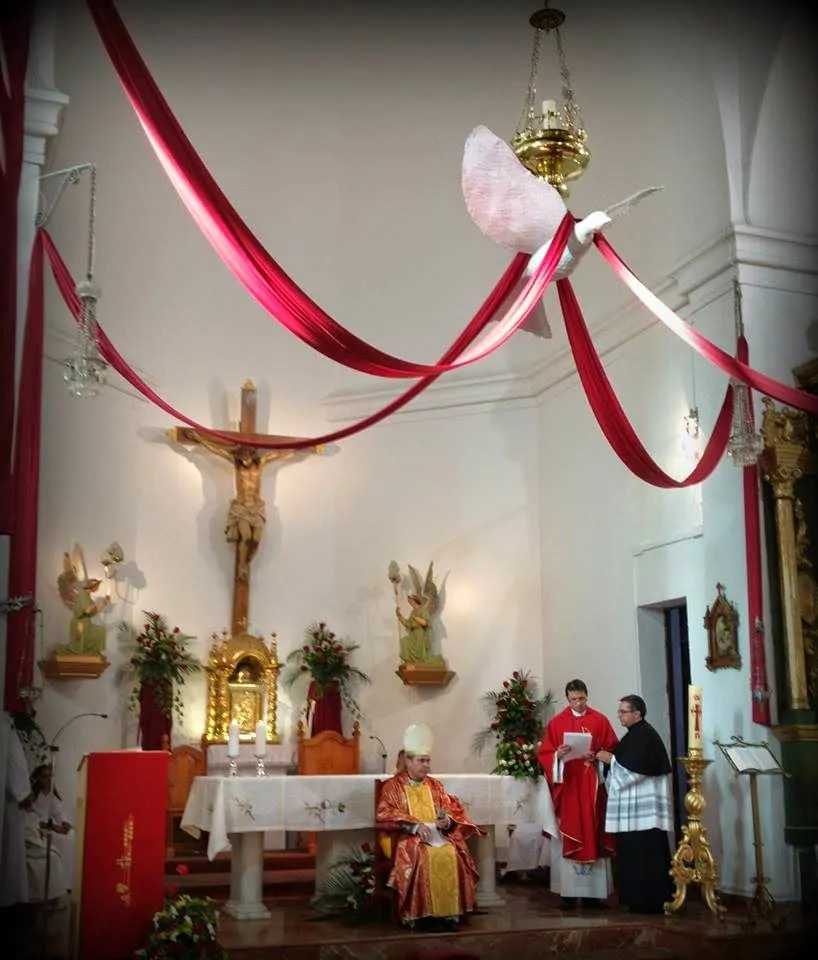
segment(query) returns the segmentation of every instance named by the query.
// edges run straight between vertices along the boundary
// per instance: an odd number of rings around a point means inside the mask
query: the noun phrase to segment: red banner
[[[75,956],[97,960],[119,960],[144,946],[154,913],[162,906],[164,893],[165,835],[168,782],[168,753],[129,751],[90,754],[84,762],[79,802],[78,833],[79,918],[75,936]]]

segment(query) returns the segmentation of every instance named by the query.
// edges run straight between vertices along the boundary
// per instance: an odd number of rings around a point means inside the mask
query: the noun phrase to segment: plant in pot
[[[305,631],[303,644],[288,655],[282,680],[288,688],[304,677],[310,680],[307,696],[309,706],[308,713],[312,735],[328,730],[334,730],[343,736],[342,707],[346,707],[356,719],[362,714],[352,691],[358,684],[371,682],[370,677],[351,663],[351,655],[360,645],[341,640],[322,622],[310,624]]]
[[[168,749],[173,719],[182,720],[183,706],[180,690],[189,676],[201,670],[201,664],[186,647],[193,637],[182,633],[178,627],[171,628],[163,615],[146,611],[143,630],[135,639],[136,648],[130,657],[128,665],[135,678],[130,697],[130,707],[139,713],[139,739],[143,750]]]

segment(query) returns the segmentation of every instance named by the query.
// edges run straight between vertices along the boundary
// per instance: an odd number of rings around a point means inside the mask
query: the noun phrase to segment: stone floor
[[[752,960],[792,960],[793,952],[806,946],[807,934],[798,909],[779,908],[775,930],[770,923],[748,926],[743,906],[731,911],[723,922],[716,921],[700,902],[689,903],[682,914],[672,917],[636,917],[618,909],[613,903],[605,909],[584,910],[569,914],[561,912],[559,899],[542,887],[525,885],[502,887],[506,906],[477,913],[456,934],[416,934],[380,921],[355,925],[316,919],[307,901],[268,902],[273,917],[265,923],[239,923],[224,917],[220,923],[220,940],[232,960],[400,960],[489,958],[493,960],[543,960],[543,956],[570,960],[688,960],[724,960],[728,957]]]
[[[715,960],[791,960],[817,939],[814,926],[808,929],[797,905],[778,906],[774,923],[748,924],[743,903],[730,904],[726,920],[719,922],[696,900],[674,917],[637,917],[620,910],[613,902],[605,909],[589,909],[567,914],[561,911],[559,900],[542,885],[522,884],[500,887],[507,905],[473,914],[458,932],[449,934],[414,933],[381,921],[355,924],[317,918],[304,895],[279,896],[266,901],[272,915],[269,921],[239,922],[221,916],[218,935],[231,960],[446,960],[505,960],[542,960],[547,957],[557,960]],[[69,909],[50,912],[45,928],[38,908],[28,908],[0,917],[3,928],[3,956],[23,960],[68,960]]]

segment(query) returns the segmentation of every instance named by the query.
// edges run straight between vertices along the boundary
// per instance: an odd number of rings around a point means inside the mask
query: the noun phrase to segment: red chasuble
[[[399,838],[389,883],[397,892],[399,900],[399,917],[405,922],[428,916],[455,917],[474,910],[478,873],[465,841],[469,836],[482,833],[469,819],[457,798],[447,793],[441,782],[429,776],[420,784],[413,784],[406,773],[401,773],[383,783],[376,815],[378,823],[392,827],[401,824],[434,822],[438,810],[444,810],[454,822],[453,828],[444,834],[445,844],[441,847],[432,847],[424,843],[414,834]]]
[[[597,764],[593,761],[573,760],[562,764],[562,782],[554,782],[556,750],[562,743],[565,732],[591,733],[592,737],[591,751],[595,752],[601,749],[612,751],[618,740],[610,723],[604,715],[590,708],[581,716],[576,716],[569,706],[549,722],[538,752],[538,759],[550,786],[555,811],[563,843],[563,857],[580,862],[592,862],[613,852],[613,840],[604,830],[607,794],[598,777]]]

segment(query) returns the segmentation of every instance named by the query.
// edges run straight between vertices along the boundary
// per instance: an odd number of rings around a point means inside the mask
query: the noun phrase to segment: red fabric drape
[[[480,344],[462,351],[455,359],[432,365],[414,363],[389,355],[360,339],[330,317],[296,284],[270,256],[227,199],[186,136],[153,79],[111,0],[87,0],[100,36],[126,94],[139,119],[149,141],[172,184],[206,238],[230,270],[261,306],[304,342],[331,359],[367,374],[392,378],[412,378],[436,375],[482,360],[506,341],[522,324],[541,297],[548,282],[538,270],[524,293],[499,324]]]
[[[457,356],[472,343],[489,322],[499,306],[506,298],[522,274],[527,258],[520,253],[514,259],[470,323],[441,359],[444,363]],[[335,442],[355,434],[383,420],[404,406],[440,377],[440,373],[424,378],[380,410],[361,421],[331,433],[297,442],[287,441],[266,441],[257,445],[264,448],[286,447],[295,449],[312,447],[318,444]],[[137,390],[167,413],[199,431],[214,437],[229,439],[219,432],[202,426],[178,411],[156,394],[123,359],[104,332],[100,329],[100,348],[105,359]],[[80,303],[75,291],[75,284],[65,264],[47,232],[41,229],[40,233],[58,287],[69,310],[75,317],[79,316]],[[532,286],[530,281],[514,303],[519,304],[527,296],[538,291],[540,285],[548,282],[556,269],[572,226],[571,218],[566,216],[547,254],[532,280],[539,278],[538,286]]]
[[[752,716],[755,723],[770,726],[771,718],[764,637],[761,545],[761,529],[759,495],[759,468],[754,464],[743,468],[743,497],[745,528],[745,550],[747,571],[748,619],[750,662],[750,677],[752,704]],[[741,335],[738,345],[738,360],[748,364],[749,350],[746,339]],[[749,399],[749,414],[753,419],[752,393]]]
[[[645,482],[661,488],[679,488],[702,482],[715,468],[724,454],[730,433],[732,414],[732,388],[728,387],[724,400],[710,439],[700,460],[692,472],[685,479],[678,481],[666,474],[649,455],[637,436],[614,392],[601,361],[593,345],[572,287],[568,280],[561,280],[556,283],[569,341],[577,366],[577,371],[592,410],[602,431],[612,448],[628,469]]]
[[[10,596],[34,595],[36,586],[40,449],[44,334],[43,243],[37,235],[32,249],[29,279],[27,312],[19,389],[12,492],[16,512],[15,527],[11,542],[9,582]],[[4,702],[6,710],[20,710],[19,688],[32,684],[35,638],[35,622],[34,603],[22,610],[8,615],[7,626],[7,645]]]
[[[6,71],[0,71],[0,134],[3,138],[0,153],[0,533],[12,533],[15,513],[12,489],[12,455],[14,431],[16,330],[17,322],[18,221],[18,198],[22,161],[24,105],[24,88],[33,6],[31,0],[7,0],[0,21],[0,41]]]
[[[657,298],[632,272],[613,249],[604,236],[598,234],[595,238],[596,245],[614,272],[654,315],[704,358],[727,374],[756,391],[766,394],[782,403],[804,411],[818,417],[818,397],[790,387],[752,368],[742,361],[734,357],[714,344],[687,324]]]

